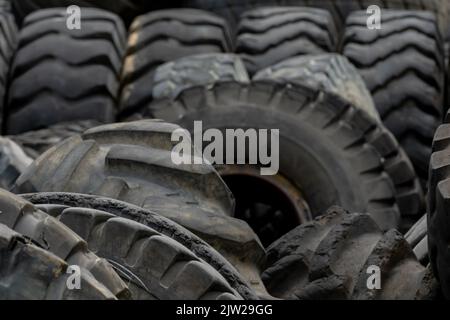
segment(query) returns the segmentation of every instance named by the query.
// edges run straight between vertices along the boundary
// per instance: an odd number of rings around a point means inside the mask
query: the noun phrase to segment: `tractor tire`
[[[0,128],[2,128],[3,122],[3,115],[5,111],[5,104],[8,85],[8,77],[10,70],[11,61],[17,45],[17,28],[14,21],[14,17],[7,11],[3,8],[0,7]]]
[[[123,24],[117,16],[101,10],[82,8],[82,29],[69,30],[66,24],[66,12],[62,8],[41,10],[36,12],[27,17],[19,35],[19,46],[13,62],[6,116],[6,134],[14,134],[41,129],[62,122],[82,120],[96,120],[102,122],[112,122],[116,116],[119,90],[119,80],[125,43],[125,30]]]
[[[422,212],[423,207],[422,203],[423,195],[422,189],[412,164],[405,152],[398,144],[395,138],[381,123],[378,112],[375,107],[371,96],[354,66],[343,56],[336,54],[323,54],[293,58],[264,70],[254,76],[253,81],[271,80],[281,84],[291,84],[304,85],[321,90],[329,94],[338,96],[355,107],[366,112],[373,117],[372,125],[376,125],[383,133],[383,142],[377,143],[369,138],[368,140],[373,142],[376,149],[385,160],[385,167],[396,187],[398,204],[403,217],[400,230],[408,230]],[[401,173],[397,168],[402,168]]]
[[[325,10],[302,7],[270,7],[256,9],[243,13],[238,29],[236,53],[240,55],[246,65],[248,72],[252,75],[259,71],[289,58],[309,54],[317,54],[337,51],[338,35],[334,22],[329,12]]]
[[[450,300],[450,254],[448,249],[450,242],[450,236],[448,231],[450,227],[450,223],[449,214],[450,210],[449,206],[450,192],[450,146],[450,116],[448,113],[445,122],[445,123],[439,126],[434,137],[433,146],[433,151],[430,162],[430,174],[428,192],[427,209],[428,243],[430,263],[437,278],[441,284],[443,293],[446,298]]]
[[[79,267],[82,273],[90,274],[107,288],[116,298],[127,299],[130,297],[130,292],[127,286],[120,278],[107,261],[98,257],[88,250],[86,242],[63,224],[37,208],[25,200],[4,190],[0,189],[0,223],[20,234],[30,239],[42,248],[49,251],[64,261],[69,265],[75,265]]]
[[[60,206],[57,211],[55,207],[50,205],[49,211],[52,215],[74,231],[87,242],[89,248],[98,256],[108,260],[112,264],[124,281],[128,284],[134,300],[236,300],[242,298],[214,268],[199,258],[185,246],[147,226],[129,219],[118,217],[105,211],[76,207],[68,207]],[[48,205],[37,206],[44,211],[48,210]]]
[[[135,122],[114,124],[101,126],[72,137],[46,152],[34,162],[22,176],[18,178],[14,192],[18,193],[39,192],[57,192],[61,191],[100,195],[128,202],[153,211],[175,221],[185,227],[216,248],[253,282],[257,287],[260,270],[265,258],[265,252],[258,238],[244,221],[231,217],[234,212],[234,199],[228,188],[212,166],[206,163],[195,165],[176,165],[172,160],[172,150],[177,143],[171,140],[172,133],[181,127],[159,121],[146,120]]]
[[[291,299],[345,299],[366,300],[379,299],[384,300],[399,299],[403,300],[424,299],[428,294],[430,272],[418,262],[411,248],[404,238],[395,230],[384,232],[380,230],[375,222],[366,214],[350,214],[339,208],[332,208],[327,215],[318,218],[314,221],[298,227],[279,239],[268,248],[268,267],[262,276],[270,293],[280,298]],[[374,273],[370,269],[375,266],[380,270],[381,287],[377,290],[369,289],[367,285],[369,276]]]
[[[65,209],[73,207],[91,209],[106,212],[115,216],[132,220],[141,223],[161,234],[171,238],[187,248],[199,258],[205,261],[220,273],[230,285],[234,289],[245,299],[254,300],[257,296],[247,283],[232,265],[221,255],[214,249],[202,240],[178,224],[160,215],[137,206],[120,201],[102,197],[89,195],[62,193],[38,193],[34,194],[27,194],[22,196],[43,210],[54,216],[59,216]]]
[[[375,104],[386,127],[391,130],[412,161],[418,175],[423,181],[427,180],[429,158],[431,154],[431,145],[434,132],[442,120],[445,86],[445,73],[443,45],[435,16],[430,12],[407,11],[393,11],[384,11],[381,22],[383,27],[379,30],[368,30],[366,23],[367,17],[365,12],[354,12],[349,16],[343,45],[343,53],[358,69],[374,99]]]
[[[151,97],[148,93],[153,86],[153,72],[159,65],[187,56],[196,54],[219,53],[224,53],[233,51],[233,45],[231,33],[225,20],[210,13],[199,10],[187,9],[171,9],[152,12],[136,18],[130,29],[127,52],[122,75],[121,111],[129,114],[148,103]]]
[[[87,272],[80,273],[80,290],[70,290],[67,285],[70,276],[67,272],[69,266],[68,263],[50,252],[45,250],[34,244],[27,238],[19,234],[0,223],[0,300],[111,300],[117,299],[112,293]]]
[[[236,216],[249,222],[265,244],[269,244],[299,224],[323,213],[327,208],[336,203],[360,211],[369,211],[383,230],[398,226],[400,217],[394,186],[381,156],[375,146],[385,143],[387,132],[380,129],[370,115],[352,106],[335,96],[327,95],[317,89],[288,85],[281,85],[271,81],[262,81],[248,84],[233,82],[218,82],[213,85],[194,87],[183,91],[177,98],[155,101],[145,110],[144,117],[160,118],[178,123],[193,133],[195,121],[202,121],[204,130],[212,128],[223,130],[232,128],[249,129],[281,129],[279,133],[279,154],[285,155],[280,158],[279,175],[267,176],[270,181],[260,179],[261,174],[251,176],[251,168],[236,166],[237,171],[228,175],[230,166],[217,166],[227,182],[238,199]],[[421,204],[420,195],[404,195],[413,209]],[[254,216],[253,205],[271,207],[261,216]],[[291,210],[304,199],[311,210]],[[292,203],[292,207],[280,207],[280,202],[286,204]],[[247,163],[244,158],[238,158],[236,163]],[[282,197],[283,201],[277,202],[273,194]],[[244,181],[239,179],[242,175],[250,177]],[[395,145],[387,144],[395,151]],[[401,164],[393,167],[403,168]]]

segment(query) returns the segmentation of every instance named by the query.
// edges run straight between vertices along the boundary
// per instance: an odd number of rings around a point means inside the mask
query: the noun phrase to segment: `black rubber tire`
[[[405,239],[411,246],[418,260],[424,265],[428,265],[429,263],[428,237],[427,232],[427,215],[425,214],[422,218],[417,221],[405,235]]]
[[[97,9],[82,8],[82,28],[78,30],[69,30],[66,25],[66,14],[63,8],[36,11],[27,17],[19,36],[19,47],[13,62],[7,110],[6,131],[10,135],[38,129],[62,122],[91,119],[103,122],[112,122],[116,115],[119,90],[119,80],[125,43],[125,30],[123,24],[116,15]]]
[[[449,125],[450,116],[448,113],[445,122],[445,123],[438,127],[433,142],[433,151],[430,162],[430,172],[427,207],[428,242],[430,262],[437,278],[441,284],[443,293],[446,298],[450,300],[450,255],[448,249],[450,242],[450,221],[448,213],[449,212],[450,186],[450,124]]]
[[[243,298],[251,300],[257,299],[256,295],[243,278],[227,260],[214,249],[199,238],[181,226],[170,220],[153,212],[131,204],[103,197],[89,195],[62,193],[38,193],[34,194],[22,195],[24,198],[37,205],[42,205],[48,212],[57,211],[53,215],[58,215],[62,206],[72,207],[87,208],[106,212],[115,216],[130,219],[143,224],[162,234],[167,236],[175,240],[190,250],[198,257],[208,263],[222,275],[227,281]],[[54,205],[53,210],[50,205]]]
[[[11,140],[7,138],[0,137],[0,188],[8,190],[13,187],[16,180],[25,170],[32,162],[33,160],[25,154],[21,147]]]
[[[351,12],[359,10],[365,10],[372,5],[377,5],[383,9],[395,9],[426,10],[435,13],[439,18],[442,34],[446,29],[450,6],[448,1],[436,0],[257,0],[183,0],[184,6],[211,11],[227,19],[232,26],[236,26],[242,13],[253,8],[263,6],[306,6],[320,8],[328,10],[333,16],[338,27],[343,26],[347,17]]]
[[[80,290],[68,290],[67,283],[70,274],[67,273],[68,264],[64,260],[32,243],[29,239],[19,234],[0,223],[0,255],[2,258],[0,261],[0,300],[7,300],[115,300],[116,298],[111,292],[88,273],[82,272],[80,275]]]
[[[82,273],[90,274],[99,282],[103,284],[116,298],[127,299],[130,297],[130,292],[127,286],[116,273],[107,261],[98,257],[88,250],[86,242],[63,224],[37,208],[25,200],[4,190],[0,189],[0,223],[29,238],[42,248],[51,252],[63,260],[70,265],[76,265],[80,267]]]
[[[79,121],[60,123],[47,128],[34,131],[30,131],[20,134],[8,137],[13,141],[20,145],[28,156],[35,159],[52,147],[58,144],[64,140],[78,134],[80,134],[89,129],[101,125],[101,123],[95,120],[83,120]]]
[[[219,53],[231,52],[233,48],[231,33],[225,20],[205,11],[190,9],[171,9],[152,12],[136,18],[130,29],[127,52],[122,77],[122,87],[121,110],[129,113],[147,104],[151,98],[148,92],[153,86],[153,71],[161,64],[194,54]]]
[[[430,12],[386,10],[382,13],[382,30],[369,30],[366,25],[367,14],[361,11],[352,13],[347,20],[347,27],[343,47],[343,53],[358,69],[374,98],[375,104],[386,127],[392,131],[410,158],[419,176],[423,181],[427,181],[428,166],[433,135],[442,118],[443,110],[445,86],[445,73],[443,45],[435,16]]]
[[[419,263],[406,240],[395,230],[382,232],[368,214],[350,214],[339,208],[331,208],[327,215],[318,218],[314,221],[296,228],[278,240],[268,248],[268,267],[262,276],[269,291],[274,295],[281,298],[300,299],[356,299],[360,300],[375,299],[401,299],[406,300],[423,298],[424,292],[423,288],[428,285],[429,271]],[[367,289],[367,280],[369,276],[366,272],[369,266],[376,266],[380,268],[381,274],[381,288],[377,290]]]
[[[114,267],[128,285],[132,293],[133,300],[238,300],[243,299],[214,268],[199,258],[185,246],[147,226],[129,219],[118,217],[108,212],[85,208],[48,205],[40,205],[40,209],[48,212],[74,231],[87,242],[90,250],[100,257],[107,259]]]
[[[17,28],[14,21],[14,17],[4,8],[0,6],[0,129],[3,125],[3,115],[5,110],[6,100],[6,96],[9,83],[8,82],[8,77],[10,70],[11,61],[17,45]]]
[[[261,70],[292,57],[307,54],[316,54],[337,51],[338,35],[333,19],[328,11],[319,9],[302,7],[266,7],[245,12],[242,16],[238,29],[236,51],[242,58],[247,68],[248,72],[252,75]]]
[[[291,84],[304,85],[324,91],[328,94],[336,95],[359,109],[364,111],[373,117],[372,125],[376,125],[383,134],[382,142],[368,138],[373,144],[384,160],[385,168],[395,185],[397,194],[398,205],[403,217],[400,230],[408,230],[411,226],[423,212],[423,194],[421,186],[411,162],[392,134],[380,122],[379,114],[375,107],[371,96],[354,66],[343,56],[336,54],[324,54],[318,55],[304,56],[287,60],[260,72],[254,76],[253,81],[270,80],[282,84]]]
[[[41,9],[57,7],[68,7],[72,5],[76,5],[82,7],[91,7],[98,8],[110,11],[121,16],[121,17],[127,24],[131,23],[132,19],[138,15],[146,12],[152,10],[163,8],[166,4],[157,3],[156,1],[136,0],[56,0],[13,0],[13,10],[16,17],[17,21],[21,22],[29,14],[37,10]],[[171,1],[172,4],[175,1]]]
[[[106,125],[91,129],[80,135],[76,135],[46,152],[33,163],[17,181],[14,189],[15,193],[40,192],[57,192],[61,191],[100,195],[128,202],[153,211],[171,219],[193,232],[217,249],[253,282],[258,285],[259,274],[265,258],[265,251],[256,235],[245,222],[231,217],[234,212],[234,199],[226,185],[210,164],[176,166],[171,159],[172,148],[178,143],[171,141],[172,132],[179,126],[153,120]]]
[[[383,143],[386,134],[374,125],[371,117],[336,97],[311,88],[277,84],[273,82],[254,82],[248,85],[234,82],[220,82],[212,86],[191,88],[184,91],[174,100],[161,100],[155,102],[146,109],[145,117],[161,118],[178,123],[192,132],[193,128],[193,121],[203,120],[203,129],[214,128],[221,130],[227,128],[257,129],[280,128],[280,159],[280,174],[289,178],[290,182],[301,190],[314,215],[322,214],[329,206],[337,203],[351,208],[357,211],[370,211],[383,229],[387,229],[398,226],[400,216],[395,197],[394,185],[382,165],[382,159],[374,146],[365,140]],[[279,230],[283,234],[296,225],[292,225],[287,231]]]

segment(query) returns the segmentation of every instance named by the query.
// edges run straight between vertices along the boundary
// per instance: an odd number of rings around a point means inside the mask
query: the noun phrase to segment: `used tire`
[[[449,215],[450,209],[448,205],[450,196],[450,175],[449,171],[450,165],[450,124],[448,124],[450,118],[447,113],[446,122],[437,128],[433,143],[433,151],[430,162],[430,172],[427,207],[427,214],[429,258],[436,276],[441,284],[443,293],[448,300],[450,297],[450,255],[448,249],[450,242],[450,234],[448,231],[450,227],[450,222]]]
[[[128,114],[137,109],[146,105],[151,97],[147,92],[153,87],[153,71],[161,64],[187,56],[197,54],[230,52],[233,48],[231,33],[225,20],[205,11],[190,9],[173,9],[152,12],[136,18],[131,27],[126,58],[122,75],[122,86],[121,109]]]
[[[385,300],[398,299],[405,300],[429,298],[436,288],[429,270],[418,262],[406,240],[395,230],[382,232],[368,214],[349,214],[340,208],[334,208],[326,215],[293,230],[278,240],[268,248],[268,267],[262,276],[270,293],[281,298],[300,299],[350,299],[363,300],[380,299]],[[367,285],[370,274],[368,269],[374,266],[379,268],[381,285],[378,290],[369,289]]]
[[[55,192],[62,191],[100,195],[128,202],[153,211],[171,219],[185,227],[215,247],[253,282],[256,287],[261,284],[259,278],[260,268],[264,262],[265,252],[258,238],[245,222],[231,217],[234,212],[234,200],[229,190],[212,166],[205,163],[198,165],[175,165],[171,158],[172,149],[178,143],[171,141],[171,135],[179,126],[153,120],[141,121],[100,126],[68,139],[40,156],[17,181],[14,189],[15,193],[38,192]]]
[[[8,78],[12,57],[16,48],[17,44],[17,28],[15,24],[13,16],[6,10],[0,6],[0,129],[3,124],[3,115],[5,111],[5,104],[6,96],[8,85]]]
[[[400,218],[393,184],[383,165],[383,160],[371,141],[383,142],[386,133],[379,129],[368,114],[346,103],[338,97],[324,94],[320,90],[289,85],[281,85],[271,81],[262,81],[249,84],[233,82],[218,82],[207,87],[198,86],[183,91],[175,100],[169,99],[156,101],[147,108],[144,116],[174,121],[193,132],[195,121],[202,121],[204,130],[215,128],[221,130],[238,128],[243,129],[280,129],[280,164],[279,174],[262,180],[259,171],[249,166],[218,166],[219,171],[225,178],[238,200],[236,217],[248,220],[264,243],[268,244],[299,224],[308,220],[313,216],[321,214],[331,205],[338,203],[360,211],[369,211],[384,230],[397,226]],[[252,214],[261,205],[267,209],[260,217]],[[297,210],[304,199],[311,209]],[[236,163],[248,163],[243,159],[237,159]],[[283,201],[275,201],[279,196]],[[244,176],[249,179],[240,180]]]
[[[63,224],[23,199],[4,190],[0,189],[0,206],[1,212],[0,219],[0,223],[29,238],[42,248],[49,251],[65,261],[68,265],[76,265],[81,269],[81,273],[91,274],[98,282],[103,284],[112,294],[118,298],[123,298],[128,299],[130,295],[129,289],[126,285],[119,277],[108,262],[104,259],[100,259],[94,254],[88,250],[86,242]]]
[[[158,232],[175,240],[190,250],[198,257],[208,263],[222,275],[227,281],[243,298],[252,300],[257,298],[254,292],[247,283],[231,264],[226,259],[210,246],[202,240],[184,228],[170,220],[151,211],[124,202],[102,197],[89,195],[62,193],[39,193],[33,194],[21,195],[26,199],[49,212],[53,215],[59,215],[61,211],[68,207],[87,208],[102,211],[120,217],[130,219],[143,224]]]
[[[32,162],[33,160],[27,156],[20,146],[11,140],[7,138],[0,137],[0,188],[8,190],[13,187],[16,180],[25,170]]]
[[[15,232],[4,225],[0,223],[0,300],[92,300],[115,299],[115,296],[105,287],[87,272],[80,273],[80,290],[69,290],[67,285],[70,275],[66,272],[69,265],[64,260],[32,243],[29,239]]]
[[[373,117],[372,126],[377,126],[382,133],[382,138],[375,139],[368,136],[367,140],[372,143],[383,158],[385,168],[395,185],[397,194],[397,200],[400,210],[403,215],[401,229],[407,231],[423,211],[423,194],[421,186],[413,166],[405,152],[398,144],[395,138],[380,122],[379,114],[375,107],[371,96],[356,69],[345,57],[337,54],[322,54],[292,58],[264,70],[256,74],[252,80],[256,81],[267,80],[283,84],[290,84],[304,85],[324,91],[328,94],[336,95],[351,104],[356,108],[364,111]]]
[[[238,28],[236,51],[241,57],[246,65],[248,72],[252,75],[261,70],[292,57],[307,54],[316,54],[337,51],[338,35],[332,17],[328,11],[319,9],[302,7],[269,7],[260,8],[245,12],[242,16]]]
[[[82,8],[82,26],[80,30],[69,30],[66,24],[66,13],[63,8],[38,11],[28,16],[19,35],[19,47],[13,62],[7,110],[6,129],[7,134],[16,134],[31,130],[35,130],[62,122],[91,119],[103,122],[112,122],[116,116],[119,90],[119,80],[125,43],[125,32],[123,24],[117,16],[101,10]]]
[[[50,213],[63,223],[74,231],[87,242],[90,250],[100,257],[107,259],[115,268],[130,288],[134,300],[150,299],[169,300],[234,300],[242,298],[213,267],[197,257],[195,254],[178,242],[164,235],[149,227],[129,219],[118,217],[105,211],[96,210],[87,208],[46,205],[39,206],[39,208]]]
[[[383,12],[381,30],[369,30],[366,24],[367,16],[365,12],[353,12],[347,20],[347,25],[343,47],[343,53],[358,69],[372,94],[377,108],[386,127],[392,131],[414,164],[416,171],[423,181],[427,181],[428,165],[433,135],[442,118],[445,89],[444,85],[445,71],[443,45],[435,16],[428,12],[392,10]]]

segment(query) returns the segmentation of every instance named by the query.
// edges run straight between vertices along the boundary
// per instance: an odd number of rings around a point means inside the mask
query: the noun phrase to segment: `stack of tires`
[[[0,299],[308,299],[427,299],[450,298],[447,248],[450,235],[446,210],[447,124],[439,126],[446,112],[447,83],[446,20],[450,9],[444,1],[383,1],[379,29],[367,28],[367,1],[352,0],[294,1],[262,1],[255,8],[250,1],[180,1],[175,8],[159,8],[144,1],[106,1],[24,0],[0,5],[0,95],[3,136],[0,146],[0,247]],[[268,140],[258,143],[278,158],[278,171],[272,175],[260,175],[267,163],[246,164],[254,147],[244,139],[243,152],[215,163],[207,155],[208,144],[196,141],[196,123],[200,121],[204,132],[224,133],[229,130],[277,132],[277,153]],[[197,162],[179,164],[173,160],[175,132],[183,132]],[[381,272],[382,288],[374,291],[367,286],[368,270],[375,266]],[[74,266],[81,271],[82,290],[69,290],[67,278]],[[68,28],[69,5],[80,6],[80,28]]]

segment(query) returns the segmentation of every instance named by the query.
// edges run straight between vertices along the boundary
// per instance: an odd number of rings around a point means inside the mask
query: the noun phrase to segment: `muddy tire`
[[[37,206],[44,211],[46,210],[75,232],[87,242],[90,250],[100,257],[107,259],[130,288],[134,300],[175,300],[234,300],[242,298],[216,270],[178,242],[164,235],[149,227],[129,219],[118,217],[105,211],[76,207],[57,207],[50,205]]]
[[[111,292],[88,273],[82,272],[80,282],[81,290],[69,290],[67,286],[70,274],[66,272],[69,265],[64,260],[32,243],[29,239],[15,232],[4,225],[0,223],[0,254],[2,258],[0,262],[0,300],[102,300],[106,299],[114,301],[115,297]]]
[[[333,208],[326,215],[293,230],[268,247],[268,267],[262,276],[270,293],[281,298],[300,299],[356,299],[360,300],[383,299],[402,299],[407,300],[424,298],[424,287],[428,286],[429,271],[419,263],[406,240],[395,230],[382,232],[368,214],[349,214],[340,208]],[[366,272],[370,266],[376,266],[380,268],[382,283],[381,290],[371,290],[367,288],[367,281],[369,276]]]
[[[254,182],[246,179],[247,184],[235,180],[236,189],[231,188],[237,197],[245,200],[242,207],[237,209],[237,217],[249,220],[245,215],[251,208],[246,206],[249,200],[253,206],[254,195],[248,190],[258,190],[263,196],[263,185],[270,189],[266,200],[259,197],[263,204],[271,206],[270,192],[280,195],[280,190],[272,187],[281,181],[286,192],[300,190],[309,206],[312,216],[321,214],[332,204],[339,203],[361,211],[370,211],[382,228],[387,229],[397,226],[400,218],[396,200],[394,186],[382,164],[382,159],[374,146],[365,139],[381,141],[385,135],[373,122],[371,117],[334,96],[328,96],[310,88],[282,85],[271,82],[254,82],[249,85],[233,82],[221,82],[209,87],[197,87],[185,90],[174,100],[160,100],[149,106],[144,116],[164,119],[178,123],[192,132],[194,128],[193,121],[203,120],[203,129],[216,128],[220,130],[234,128],[242,128],[267,129],[280,128],[280,144],[279,153],[287,156],[280,157],[279,175],[268,183],[261,180],[257,187],[248,185]],[[250,223],[261,237],[266,228],[274,240],[302,222],[311,218],[307,212],[288,215],[270,210],[264,216],[255,219],[255,224]],[[219,173],[226,174],[227,166],[219,166]],[[275,222],[273,213],[282,219],[282,223]],[[284,203],[292,203],[293,200],[284,196]],[[229,175],[225,179],[230,185],[233,175]],[[271,239],[264,237],[263,243],[267,243]],[[235,159],[238,164],[246,159]],[[300,195],[295,192],[295,198]]]
[[[38,11],[28,16],[19,35],[19,47],[13,62],[7,110],[6,131],[9,135],[39,129],[62,122],[93,119],[102,122],[111,122],[115,119],[119,90],[119,80],[125,43],[125,30],[123,24],[117,16],[101,10],[82,8],[83,21],[81,30],[69,30],[66,25],[66,11],[61,9],[49,9]],[[64,82],[59,78],[64,76]]]
[[[122,218],[126,218],[141,223],[154,230],[178,242],[191,251],[199,258],[210,264],[215,269],[225,278],[232,288],[236,290],[244,299],[258,299],[254,292],[247,283],[231,264],[221,255],[204,241],[176,223],[168,219],[153,212],[131,204],[103,197],[89,195],[62,193],[39,193],[23,195],[23,197],[47,211],[52,215],[59,215],[65,209],[69,207],[86,208],[102,211]]]
[[[0,6],[0,129],[3,124],[3,114],[5,110],[5,103],[8,84],[8,78],[12,57],[15,51],[17,44],[17,28],[14,21],[14,17],[4,8]]]
[[[101,125],[101,123],[95,120],[83,120],[81,121],[60,123],[47,128],[34,131],[31,131],[8,137],[13,141],[20,145],[28,156],[35,159],[52,147],[58,144],[64,140],[78,134],[80,134],[89,129]]]
[[[422,180],[427,181],[428,164],[431,153],[431,144],[434,133],[442,118],[445,88],[444,84],[445,72],[443,44],[435,17],[432,13],[415,11],[384,11],[382,18],[382,30],[369,30],[366,24],[367,16],[366,12],[354,12],[348,18],[343,47],[343,53],[358,69],[373,97],[377,108],[386,127],[392,131],[410,158],[415,167],[416,171]]]
[[[448,214],[450,210],[448,205],[450,197],[450,176],[449,172],[450,164],[449,158],[450,152],[450,124],[448,124],[450,118],[447,113],[446,121],[437,129],[433,143],[433,151],[430,162],[430,172],[427,207],[428,241],[430,262],[433,267],[436,276],[441,284],[443,293],[448,300],[450,297],[450,255],[448,249],[450,242],[450,235],[448,231],[450,227],[450,220]]]
[[[252,75],[261,70],[292,57],[308,54],[316,54],[337,51],[338,35],[332,17],[328,11],[319,9],[299,7],[269,7],[251,10],[244,13],[241,18],[238,28],[236,51],[242,58],[247,68],[248,72]]]
[[[228,259],[249,277],[258,279],[261,267],[265,258],[265,252],[258,238],[244,221],[231,217],[234,213],[234,199],[228,188],[212,166],[205,163],[198,165],[175,165],[171,157],[172,150],[177,143],[170,140],[173,131],[180,129],[177,125],[151,120],[100,126],[68,139],[39,157],[18,180],[14,189],[15,193],[38,192],[55,192],[62,191],[100,195],[128,202],[153,211],[171,219],[185,227],[219,250]]]
[[[274,81],[281,84],[290,84],[305,85],[325,92],[332,95],[336,95],[356,108],[365,111],[373,117],[372,125],[377,127],[383,133],[379,139],[372,139],[367,135],[367,140],[373,143],[376,149],[385,160],[385,168],[394,183],[396,188],[398,205],[403,216],[401,230],[408,230],[422,212],[423,206],[423,192],[413,166],[405,152],[398,144],[394,136],[380,122],[379,114],[375,107],[371,96],[354,66],[343,56],[336,54],[323,54],[293,58],[261,71],[252,78],[256,81],[265,80]]]
[[[69,265],[75,265],[80,267],[82,273],[90,274],[99,282],[103,284],[112,294],[118,298],[129,298],[130,294],[129,289],[116,273],[107,261],[98,257],[87,249],[87,245],[85,241],[64,225],[44,212],[38,209],[28,202],[21,198],[6,191],[0,189],[0,206],[2,214],[0,216],[0,223],[20,234],[30,239],[42,248],[49,251],[63,260]]]
[[[161,64],[194,54],[219,53],[229,52],[233,50],[232,37],[227,24],[223,19],[205,11],[189,9],[171,9],[152,12],[136,18],[131,27],[126,58],[122,75],[122,86],[121,109],[128,114],[145,105],[151,100],[151,96],[148,92],[153,86],[153,71]]]

